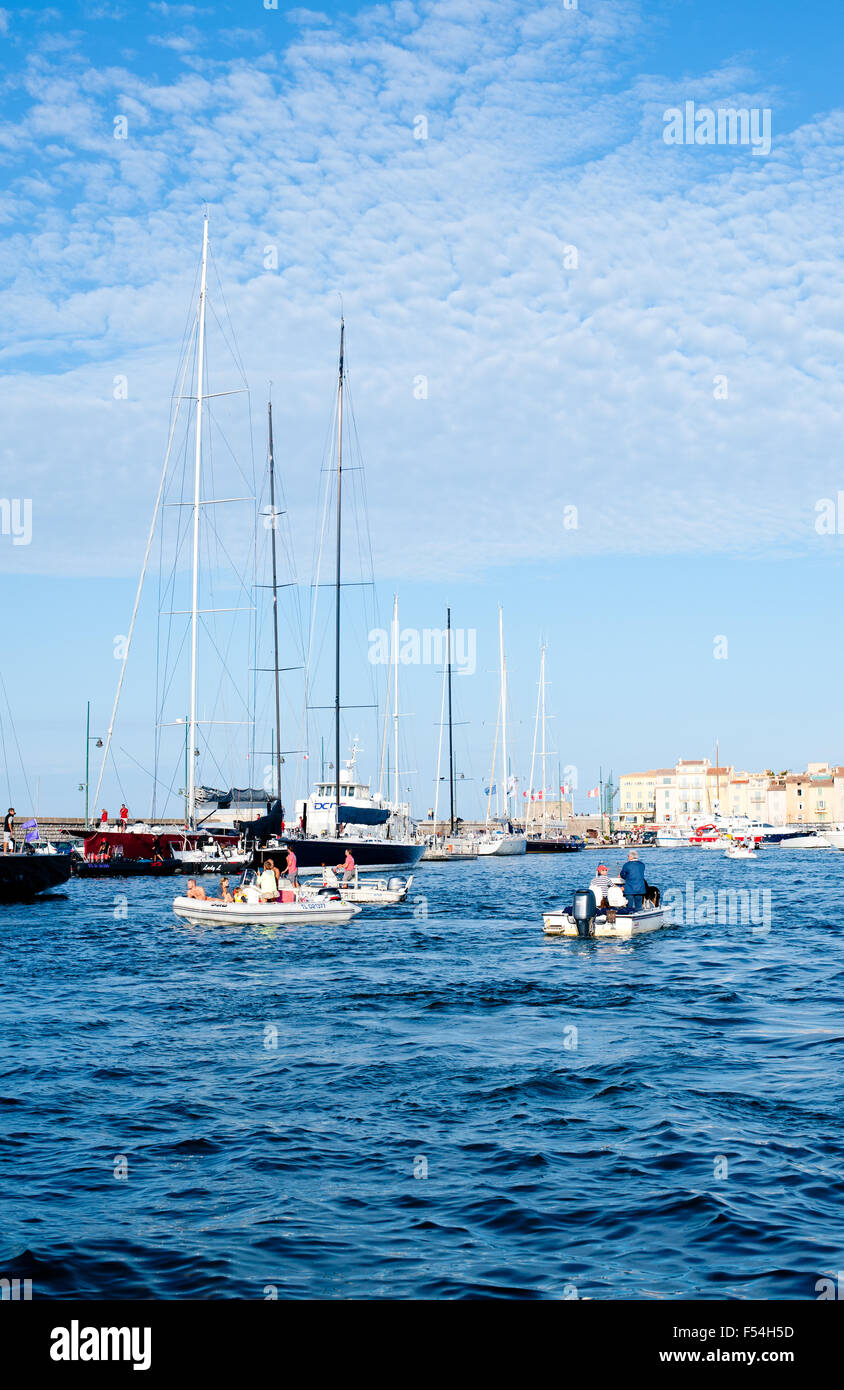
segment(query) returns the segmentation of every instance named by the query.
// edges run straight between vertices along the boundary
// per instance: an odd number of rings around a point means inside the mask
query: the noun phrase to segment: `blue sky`
[[[547,640],[554,744],[586,788],[602,766],[620,772],[713,752],[740,766],[801,766],[810,758],[844,759],[838,705],[841,536],[817,534],[817,503],[841,488],[843,121],[839,93],[844,27],[839,5],[655,3],[409,3],[268,10],[262,5],[115,4],[3,7],[0,227],[2,495],[32,500],[32,543],[0,536],[7,684],[32,786],[44,811],[78,808],[87,699],[102,733],[114,694],[114,635],[125,633],[165,446],[172,386],[194,287],[204,202],[210,206],[212,249],[251,389],[255,457],[260,468],[266,382],[271,379],[297,573],[308,582],[342,292],[382,619],[399,591],[402,625],[437,626],[449,601],[457,624],[478,631],[478,673],[461,678],[459,753],[470,811],[477,810],[495,722],[496,604],[504,604],[517,773],[527,780],[540,639]],[[126,760],[105,798],[149,805],[148,762],[152,617],[143,613],[117,744]],[[771,109],[772,151],[664,144],[664,111],[686,103]],[[417,811],[430,805],[440,687],[435,669],[403,669],[403,758]],[[349,623],[350,699],[366,692],[365,629]],[[361,727],[365,767],[377,772],[378,733]],[[20,806],[28,792],[12,760],[10,794]],[[114,378],[125,376],[129,398],[114,400]],[[727,637],[728,659],[714,659],[715,637]],[[563,528],[564,508],[575,506],[578,527]]]

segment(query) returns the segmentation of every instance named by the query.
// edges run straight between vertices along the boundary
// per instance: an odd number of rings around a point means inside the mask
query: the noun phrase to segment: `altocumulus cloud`
[[[254,393],[271,377],[291,514],[310,536],[333,375],[339,290],[345,305],[357,416],[366,461],[378,572],[397,576],[478,575],[493,566],[592,551],[796,550],[814,542],[814,499],[835,493],[841,393],[842,115],[832,113],[789,133],[777,131],[776,99],[750,70],[703,72],[683,85],[629,73],[642,22],[637,4],[614,1],[576,10],[503,0],[403,0],[332,21],[317,11],[260,11],[241,42],[217,40],[202,7],[156,7],[149,34],[176,48],[136,42],[112,64],[94,63],[85,33],[69,32],[61,54],[33,40],[6,82],[9,118],[0,135],[6,190],[0,204],[0,311],[4,320],[2,493],[34,499],[34,543],[0,550],[0,564],[50,573],[130,573],[137,565],[166,438],[170,390],[194,283],[204,201],[210,205],[213,250]],[[714,105],[771,105],[774,135],[771,155],[754,160],[746,149],[669,147],[662,140],[664,110],[691,96]],[[562,531],[563,507],[578,506],[578,529]],[[113,400],[114,376],[127,377],[128,400]],[[116,116],[126,117],[127,139],[114,139]]]

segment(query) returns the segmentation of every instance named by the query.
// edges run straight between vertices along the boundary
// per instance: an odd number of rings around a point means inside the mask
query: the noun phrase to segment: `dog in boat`
[[[654,908],[659,907],[661,899],[660,891],[658,887],[654,885],[649,885],[646,880],[643,902],[643,906],[647,904]],[[614,924],[617,917],[617,912],[615,908],[610,907],[606,899],[603,899],[600,910],[606,912],[606,919],[609,924]]]

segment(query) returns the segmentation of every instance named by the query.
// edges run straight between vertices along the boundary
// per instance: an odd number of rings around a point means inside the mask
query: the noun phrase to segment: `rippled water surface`
[[[627,942],[545,940],[539,915],[589,879],[596,853],[418,867],[410,902],[397,909],[367,909],[346,928],[192,929],[171,916],[172,885],[163,881],[71,882],[64,894],[27,906],[0,908],[0,1273],[31,1276],[34,1296],[267,1297],[386,1297],[811,1298],[823,1272],[844,1268],[844,1218],[841,1205],[844,939],[844,853],[768,849],[757,862],[729,862],[713,851],[655,851],[644,856],[649,879],[668,887],[763,884],[771,889],[772,925],[685,925]]]

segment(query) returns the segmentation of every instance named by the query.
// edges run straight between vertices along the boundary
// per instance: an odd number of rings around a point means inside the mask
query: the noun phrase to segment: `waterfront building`
[[[729,765],[715,766],[706,759],[681,759],[672,767],[655,769],[642,773],[622,774],[616,822],[620,827],[693,823],[701,824],[717,816],[739,816],[777,826],[788,824],[824,825],[844,823],[844,766],[833,766],[824,762],[809,763],[805,772],[775,771],[749,772]]]

